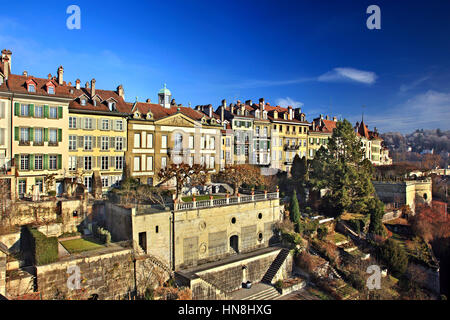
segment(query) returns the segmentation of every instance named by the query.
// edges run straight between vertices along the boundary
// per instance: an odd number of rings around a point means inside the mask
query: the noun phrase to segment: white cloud
[[[409,84],[402,84],[400,87],[400,93],[404,93],[411,90],[430,78],[431,77],[428,76],[420,78]]]
[[[383,132],[393,131],[397,131],[405,133],[413,131],[417,129],[434,129],[439,128],[443,130],[450,130],[450,124],[449,120],[450,118],[450,93],[440,92],[429,90],[425,92],[415,95],[404,102],[382,113],[378,112],[373,114],[368,114],[363,117],[369,126],[375,126]],[[360,119],[351,117],[352,120],[357,121]]]
[[[374,72],[369,71],[365,71],[352,68],[334,68],[334,69],[318,77],[317,81],[324,82],[341,82],[350,81],[362,83],[367,84],[372,84],[376,82],[377,76]]]
[[[289,106],[293,107],[294,108],[299,108],[303,106],[304,105],[302,102],[293,100],[289,97],[285,97],[287,98],[280,98],[276,100],[276,104],[282,107],[286,108]]]

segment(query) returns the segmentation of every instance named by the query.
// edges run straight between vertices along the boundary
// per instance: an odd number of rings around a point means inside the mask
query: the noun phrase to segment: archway
[[[238,236],[236,235],[234,235],[230,237],[230,249],[236,253],[240,252],[238,250]]]

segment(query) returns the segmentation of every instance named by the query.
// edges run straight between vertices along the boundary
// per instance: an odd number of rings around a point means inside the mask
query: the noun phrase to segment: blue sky
[[[49,73],[56,74],[57,66],[64,65],[65,80],[74,82],[79,77],[83,84],[93,78],[97,79],[97,88],[113,89],[123,83],[127,101],[157,99],[157,91],[166,83],[177,102],[185,105],[212,104],[217,107],[224,98],[230,101],[264,98],[272,104],[302,106],[309,120],[321,113],[344,117],[354,122],[360,119],[364,104],[364,118],[370,127],[376,126],[381,132],[392,131],[409,132],[419,128],[433,128],[450,129],[450,42],[448,38],[450,30],[450,1],[433,0],[421,1],[285,1],[251,0],[229,1],[128,1],[124,7],[124,1],[11,1],[4,3],[0,16],[0,47],[10,49],[13,53],[12,62],[13,72],[21,74],[25,69],[33,76],[44,77]],[[381,30],[368,30],[366,26],[366,7],[375,3],[381,8]],[[81,10],[81,30],[70,30],[66,28],[67,6],[77,4]]]

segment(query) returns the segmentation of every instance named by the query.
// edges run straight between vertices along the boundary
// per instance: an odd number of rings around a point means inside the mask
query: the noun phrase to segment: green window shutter
[[[19,127],[15,127],[14,130],[14,139],[15,141],[19,141]]]
[[[48,128],[44,128],[44,141],[48,141]]]
[[[43,165],[44,170],[48,170],[48,154],[44,154]]]
[[[34,141],[34,128],[30,128],[29,131],[30,129],[29,133],[30,137],[29,139],[30,141]]]
[[[47,118],[49,117],[49,107],[48,105],[44,105],[44,117]]]
[[[58,129],[58,141],[61,142],[62,142],[62,129]]]
[[[60,169],[62,168],[62,156],[60,153],[57,157],[57,168]]]
[[[34,104],[29,104],[29,115],[32,117],[34,117]]]
[[[16,170],[20,169],[19,160],[19,156],[17,153],[14,157],[14,164],[16,168]]]
[[[267,141],[267,146],[269,150],[270,148],[270,141]]]
[[[58,106],[58,118],[61,119],[63,118],[63,110],[62,106]]]
[[[19,116],[20,114],[20,103],[16,102],[14,104],[15,116]]]
[[[29,163],[30,170],[34,170],[34,154],[30,154]]]

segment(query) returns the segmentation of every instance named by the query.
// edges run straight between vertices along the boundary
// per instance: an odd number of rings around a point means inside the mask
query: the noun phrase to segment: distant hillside
[[[386,146],[392,151],[403,152],[408,151],[408,147],[412,148],[412,152],[420,153],[426,150],[432,150],[433,148],[435,154],[439,154],[443,157],[447,158],[450,151],[450,130],[446,131],[441,131],[440,129],[432,130],[425,130],[421,129],[409,134],[403,135],[398,132],[389,132],[381,135],[385,141]]]

